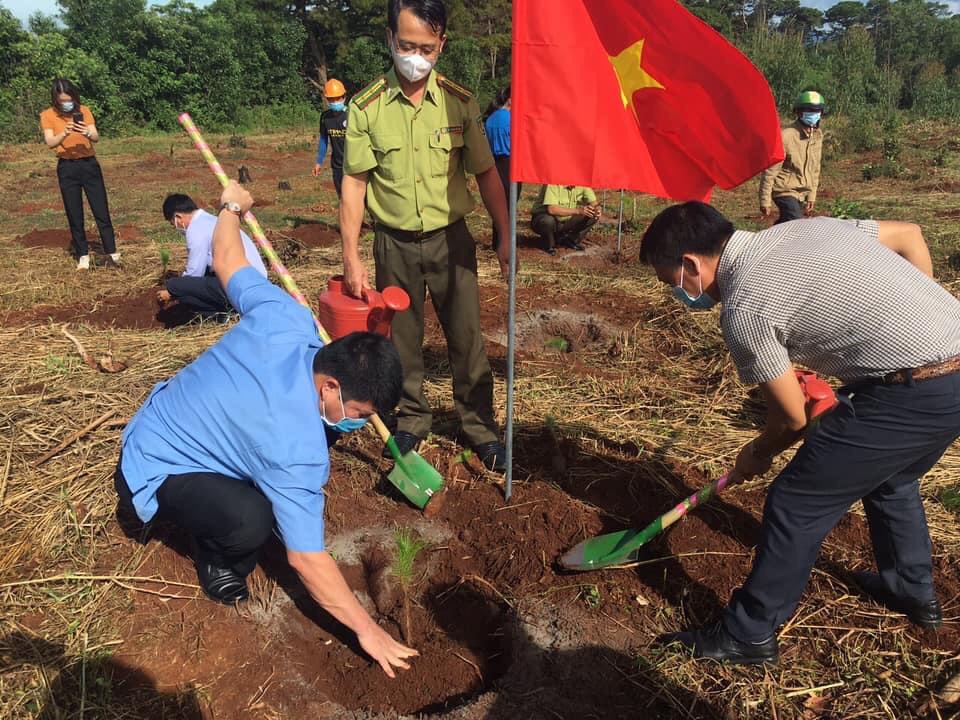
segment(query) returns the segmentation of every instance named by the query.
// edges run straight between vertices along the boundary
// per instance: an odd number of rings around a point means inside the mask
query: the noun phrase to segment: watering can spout
[[[392,319],[396,313],[409,309],[410,299],[406,292],[398,287],[387,287],[381,292],[371,289],[363,291],[362,298],[355,298],[348,294],[343,276],[339,275],[329,279],[327,290],[320,295],[318,313],[321,323],[335,340],[353,332],[370,332],[389,337]]]
[[[407,310],[410,305],[410,299],[407,293],[399,287],[391,286],[386,288],[382,292],[372,291],[366,291],[365,296],[371,306],[368,322],[368,331],[389,336],[392,319],[396,313]]]

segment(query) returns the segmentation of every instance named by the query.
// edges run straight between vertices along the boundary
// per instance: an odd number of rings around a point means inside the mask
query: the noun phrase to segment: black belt
[[[448,225],[427,231],[414,231],[397,229],[378,222],[375,225],[375,230],[381,231],[401,241],[415,241],[429,238],[465,223],[465,220],[462,218]]]

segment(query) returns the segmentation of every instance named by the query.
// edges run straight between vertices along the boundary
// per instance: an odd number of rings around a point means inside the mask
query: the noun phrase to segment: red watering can
[[[805,398],[805,405],[808,418],[814,419],[836,406],[838,401],[830,384],[817,376],[813,371],[794,369]]]
[[[318,315],[322,326],[326,329],[333,339],[337,339],[353,332],[371,332],[390,337],[391,322],[395,313],[407,310],[410,305],[410,299],[406,292],[398,287],[387,287],[381,292],[373,290],[364,290],[362,299],[354,298],[347,293],[343,275],[337,275],[328,280],[328,289],[320,294]]]

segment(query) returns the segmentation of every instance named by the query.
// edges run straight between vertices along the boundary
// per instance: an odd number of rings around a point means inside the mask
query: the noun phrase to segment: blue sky
[[[55,0],[0,0],[0,4],[10,9],[13,14],[25,22],[28,16],[37,10],[40,10],[47,14],[55,14],[59,11]],[[819,8],[824,10],[836,4],[839,0],[805,0],[803,4]],[[960,0],[948,0],[946,3],[954,13],[960,10]],[[193,0],[194,4],[201,6],[209,4],[212,0]],[[161,4],[155,2],[151,0],[151,4]]]
[[[25,23],[28,17],[35,12],[39,10],[48,15],[55,15],[59,13],[59,8],[55,0],[0,0],[0,5],[10,9],[15,16]],[[193,4],[200,6],[208,5],[213,0],[192,0]],[[165,4],[162,2],[155,2],[151,0],[150,4]]]

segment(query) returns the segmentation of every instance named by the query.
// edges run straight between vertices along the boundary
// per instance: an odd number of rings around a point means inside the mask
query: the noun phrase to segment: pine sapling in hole
[[[162,277],[165,277],[171,260],[171,254],[169,249],[165,247],[161,247],[159,251],[159,256],[162,267]]]
[[[402,591],[403,617],[402,629],[405,642],[409,645],[413,644],[413,640],[410,613],[410,594],[414,576],[415,562],[418,555],[427,545],[411,528],[397,526],[394,535],[394,561],[391,569],[393,574],[397,579]]]

